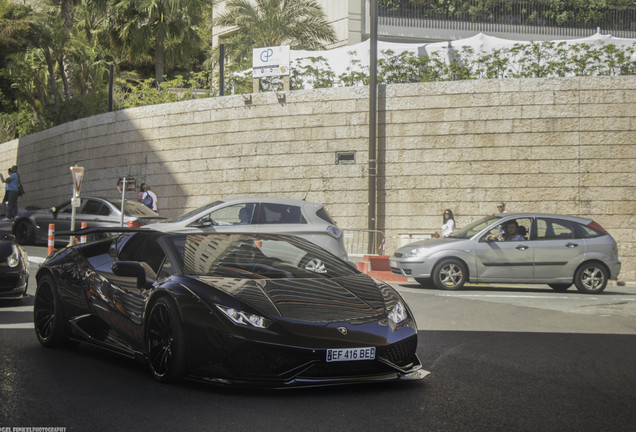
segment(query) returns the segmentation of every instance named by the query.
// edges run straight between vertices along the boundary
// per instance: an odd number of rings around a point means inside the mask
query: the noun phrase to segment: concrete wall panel
[[[623,265],[622,280],[636,280],[636,215],[636,77],[589,77],[552,79],[491,80],[390,85],[378,90],[378,229],[384,233],[384,249],[379,252],[391,254],[405,236],[438,232],[443,209],[453,208],[459,227],[495,210],[496,202],[506,201],[509,211],[555,212],[593,217],[617,238]],[[161,215],[174,216],[217,199],[238,195],[266,194],[324,202],[342,228],[365,229],[367,224],[368,148],[368,88],[338,88],[287,92],[282,100],[274,93],[228,96],[129,109],[83,119],[0,145],[0,167],[18,164],[27,193],[20,201],[21,205],[53,206],[68,197],[72,190],[69,166],[77,164],[87,168],[82,193],[116,198],[116,179],[125,175],[150,184],[158,195]],[[337,152],[355,152],[355,164],[336,164]]]

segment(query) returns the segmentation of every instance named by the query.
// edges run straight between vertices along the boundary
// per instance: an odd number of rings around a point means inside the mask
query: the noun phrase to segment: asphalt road
[[[397,285],[414,312],[420,327],[418,353],[430,376],[419,382],[278,391],[228,389],[189,382],[168,386],[154,382],[145,365],[83,346],[65,349],[45,349],[36,342],[31,323],[33,297],[0,305],[0,428],[61,427],[68,431],[169,430],[221,431],[228,430],[293,431],[633,431],[636,424],[635,396],[636,380],[636,286],[609,287],[604,295],[586,296],[573,292],[557,293],[546,287],[504,286],[478,286],[455,292],[422,289],[416,284]],[[28,250],[35,257],[37,250]]]

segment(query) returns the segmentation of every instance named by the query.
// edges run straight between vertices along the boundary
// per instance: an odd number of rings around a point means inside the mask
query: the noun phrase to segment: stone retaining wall
[[[496,202],[505,201],[509,211],[550,212],[588,216],[598,221],[618,240],[623,269],[621,280],[636,280],[635,226],[636,220],[636,77],[590,77],[553,79],[490,80],[390,85],[379,89],[378,168],[378,229],[384,233],[384,254],[390,254],[399,245],[415,235],[427,235],[440,230],[443,209],[452,208],[459,227],[496,210]],[[240,195],[274,195],[324,202],[341,228],[367,228],[368,144],[368,88],[339,88],[220,97],[131,109],[74,121],[0,146],[0,167],[17,163],[27,192],[19,205],[52,206],[72,193],[70,166],[76,164],[86,167],[82,194],[115,197],[117,177],[130,176],[150,184],[159,198],[160,214],[174,216],[219,198]],[[342,164],[335,163],[343,152]]]

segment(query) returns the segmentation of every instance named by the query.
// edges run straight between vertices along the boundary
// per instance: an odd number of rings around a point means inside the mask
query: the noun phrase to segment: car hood
[[[399,256],[405,252],[416,247],[435,248],[441,246],[447,247],[451,245],[467,240],[464,238],[458,238],[446,237],[448,238],[430,239],[422,240],[411,243],[408,244],[399,248],[395,251],[394,256]]]
[[[376,281],[364,274],[356,274],[351,276],[327,279],[318,278],[302,279],[285,279],[251,280],[201,276],[195,278],[200,281],[226,293],[251,306],[270,317],[288,320],[311,322],[344,322],[365,321],[385,314],[385,304],[383,295]]]

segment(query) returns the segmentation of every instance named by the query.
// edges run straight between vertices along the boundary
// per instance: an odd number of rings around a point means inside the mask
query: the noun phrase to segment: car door
[[[139,284],[136,277],[118,276],[113,274],[110,263],[103,264],[98,270],[99,274],[105,280],[98,296],[93,296],[92,303],[96,315],[100,315],[104,321],[118,336],[120,340],[124,340],[133,346],[141,346],[143,339],[142,329],[144,311],[153,283],[166,256],[162,248],[156,240],[159,234],[152,232],[139,232],[120,237],[118,242],[123,244],[118,252],[116,261],[131,261],[141,263],[146,271],[146,283]]]
[[[565,279],[571,281],[575,271],[580,261],[580,256],[585,253],[585,241],[578,236],[574,223],[568,220],[546,217],[536,217],[534,232],[535,238],[535,279],[539,282],[554,282]]]
[[[527,236],[519,235],[521,239],[502,240],[496,239],[500,234],[502,227],[515,222],[527,232],[531,224],[531,218],[511,218],[503,219],[501,224],[494,225],[478,239],[475,250],[477,275],[477,280],[485,282],[518,282],[531,281],[533,277],[533,256],[534,252],[533,243]]]
[[[113,226],[117,221],[111,215],[112,211],[111,208],[100,200],[93,199],[87,198],[89,199],[84,199],[76,215],[75,229],[79,229],[82,222],[86,222],[88,227],[92,227]]]
[[[54,224],[56,232],[62,232],[70,230],[71,219],[72,213],[72,208],[70,200],[62,205],[57,207],[55,212],[49,211],[46,216],[38,219],[38,225],[47,229],[49,224]]]

